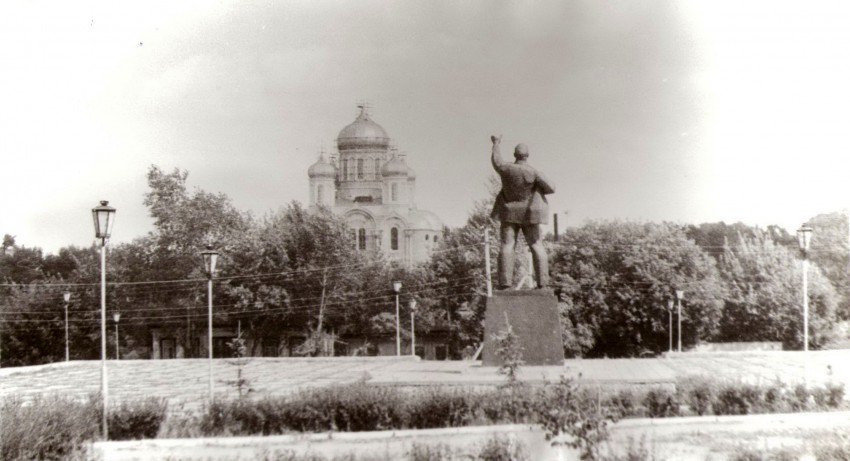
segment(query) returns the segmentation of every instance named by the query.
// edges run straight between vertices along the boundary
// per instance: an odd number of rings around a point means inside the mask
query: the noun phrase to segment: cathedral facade
[[[380,251],[389,258],[409,265],[427,261],[442,235],[442,221],[433,213],[416,207],[416,174],[391,145],[389,137],[384,129],[371,119],[364,106],[359,106],[360,112],[354,121],[342,129],[336,139],[337,149],[328,159],[323,152],[318,161],[309,168],[310,207],[323,206],[343,217],[351,230],[351,243],[358,251]]]

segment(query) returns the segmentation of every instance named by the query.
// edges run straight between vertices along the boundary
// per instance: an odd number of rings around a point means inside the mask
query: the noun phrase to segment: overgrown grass
[[[598,389],[583,389],[571,378],[537,387],[516,381],[500,387],[473,390],[437,386],[404,390],[399,388],[373,385],[363,382],[307,390],[285,397],[268,397],[256,400],[245,398],[230,401],[218,400],[199,414],[187,411],[171,411],[166,418],[166,403],[160,399],[144,399],[113,406],[110,413],[110,439],[236,435],[266,435],[298,432],[361,431],[438,428],[509,423],[541,424],[552,437],[567,435],[587,449],[595,449],[605,437],[607,424],[623,417],[666,417],[679,415],[744,414],[796,411],[832,410],[846,408],[843,384],[809,387],[771,383],[759,385],[736,382],[721,382],[699,377],[681,379],[675,387],[657,387],[641,392],[631,389],[604,394]],[[2,403],[2,444],[0,454],[4,460],[42,459],[46,460],[74,458],[85,443],[99,438],[101,409],[98,397],[94,396],[84,402],[61,397],[39,398],[29,401],[7,397]],[[838,453],[850,453],[850,442],[832,447]]]
[[[789,386],[777,381],[759,384],[735,381],[719,381],[701,376],[688,376],[677,381],[676,398],[687,406],[687,411],[681,414],[706,415],[710,414],[721,415],[739,415],[773,413],[812,411],[832,411],[848,407],[844,401],[845,389],[842,383],[828,383],[822,386],[807,386],[800,384]]]
[[[0,405],[0,430],[2,434],[0,441],[0,458],[4,460],[51,460],[84,459],[83,448],[85,443],[99,438],[101,434],[102,408],[99,397],[93,394],[85,402],[60,396],[40,397],[30,400],[11,398],[4,399]],[[166,402],[160,399],[150,398],[122,404],[110,411],[108,419],[111,440],[150,438],[156,437],[166,414]]]
[[[85,442],[96,438],[99,432],[100,406],[92,399],[82,402],[60,397],[38,397],[28,402],[18,398],[11,398],[3,400],[0,410],[0,431],[2,431],[2,446],[0,446],[0,457],[4,460],[61,460],[71,458],[79,451]]]

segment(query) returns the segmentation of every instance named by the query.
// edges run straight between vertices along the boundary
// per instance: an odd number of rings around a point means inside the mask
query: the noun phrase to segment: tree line
[[[417,299],[417,332],[441,331],[449,337],[450,357],[461,358],[482,341],[486,291],[484,234],[489,227],[491,261],[496,261],[498,226],[488,215],[492,198],[476,202],[465,225],[446,229],[429,262],[409,268],[374,253],[356,251],[344,220],[325,209],[308,210],[296,201],[261,217],[236,209],[227,196],[189,188],[187,171],[165,171],[154,165],[146,172],[149,189],[144,198],[155,229],[131,242],[107,246],[107,310],[120,313],[120,346],[122,358],[148,358],[153,327],[171,333],[190,357],[202,356],[202,346],[193,339],[206,330],[206,278],[200,253],[209,243],[221,253],[214,288],[215,324],[239,324],[248,338],[276,337],[284,330],[308,338],[296,348],[301,355],[325,355],[327,338],[363,335],[370,338],[395,334],[394,279],[403,282],[402,303]],[[556,240],[547,238],[552,284],[558,296],[562,320],[565,353],[569,356],[620,357],[659,353],[668,349],[670,313],[667,308],[675,290],[683,290],[682,337],[685,348],[704,341],[780,341],[790,349],[802,348],[802,268],[795,236],[774,225],[763,229],[740,224],[708,223],[697,225],[640,222],[610,221],[588,223],[568,230]],[[72,359],[96,359],[100,355],[99,248],[67,246],[54,255],[17,243],[16,238],[6,234],[0,255],[0,346],[2,367],[64,360],[65,330],[62,293],[71,292],[68,327]],[[809,222],[814,229],[809,270],[810,348],[823,348],[843,335],[835,326],[850,316],[847,214],[837,212],[813,217]]]

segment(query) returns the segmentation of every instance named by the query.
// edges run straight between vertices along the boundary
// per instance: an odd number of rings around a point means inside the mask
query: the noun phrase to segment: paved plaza
[[[678,378],[689,375],[704,375],[722,379],[762,382],[779,381],[790,384],[804,381],[808,367],[809,383],[842,382],[850,387],[850,350],[809,352],[808,360],[803,352],[682,353],[659,358],[625,359],[568,359],[562,367],[521,367],[519,379],[531,382],[555,381],[563,374],[591,385],[659,385],[675,383]],[[250,383],[254,396],[276,396],[307,388],[364,381],[378,385],[416,386],[433,385],[485,386],[499,384],[506,379],[493,367],[483,367],[476,361],[421,361],[413,357],[339,357],[335,358],[251,358],[243,369],[243,375]],[[176,359],[172,360],[111,360],[107,362],[110,400],[120,401],[147,396],[164,397],[172,404],[197,405],[205,400],[208,390],[208,362],[204,359]],[[83,398],[100,390],[100,361],[75,361],[38,366],[0,369],[0,397],[19,395],[25,398],[54,394]],[[213,368],[216,396],[235,397],[237,390],[229,381],[236,379],[237,369],[228,359],[217,359]]]

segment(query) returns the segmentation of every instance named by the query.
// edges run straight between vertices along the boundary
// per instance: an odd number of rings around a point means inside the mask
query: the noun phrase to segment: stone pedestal
[[[561,327],[557,301],[551,289],[536,289],[534,290],[513,290],[495,291],[492,297],[488,298],[485,315],[485,334],[482,358],[483,366],[498,366],[502,364],[495,352],[498,346],[494,338],[506,329],[506,317],[519,341],[522,351],[522,358],[526,365],[563,365],[564,358]]]

